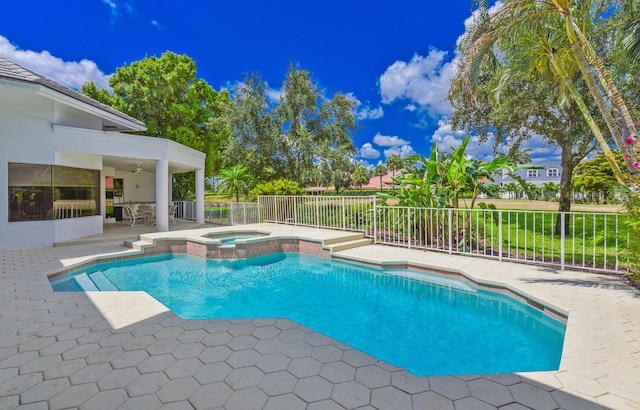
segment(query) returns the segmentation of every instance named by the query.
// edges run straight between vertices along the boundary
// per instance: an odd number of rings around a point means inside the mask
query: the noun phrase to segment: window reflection
[[[9,221],[25,221],[73,218],[85,216],[98,215],[100,211],[100,172],[95,170],[36,164],[10,163],[8,168],[9,184]]]

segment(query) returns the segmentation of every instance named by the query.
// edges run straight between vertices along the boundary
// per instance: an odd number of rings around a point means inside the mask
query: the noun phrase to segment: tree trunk
[[[565,212],[570,212],[571,208],[572,183],[572,174],[575,166],[571,150],[571,147],[563,147],[561,150],[561,161],[562,171],[560,184],[559,213]],[[558,236],[561,232],[561,219],[559,214],[556,223],[555,229]],[[565,233],[568,232],[569,224],[569,218],[565,216]]]

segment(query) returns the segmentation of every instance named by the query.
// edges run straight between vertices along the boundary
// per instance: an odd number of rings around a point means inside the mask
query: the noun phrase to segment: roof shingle
[[[87,96],[60,84],[46,77],[28,69],[4,57],[0,56],[0,79],[7,79],[21,82],[41,85],[99,109],[126,120],[132,122],[141,127],[144,127],[144,123],[119,111],[101,103]]]

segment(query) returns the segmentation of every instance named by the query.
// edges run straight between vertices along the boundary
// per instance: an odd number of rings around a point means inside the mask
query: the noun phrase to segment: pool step
[[[325,245],[324,248],[329,250],[332,254],[336,252],[344,251],[345,250],[363,246],[369,245],[373,243],[373,239],[369,238],[362,238],[354,240],[346,241]]]
[[[73,277],[76,283],[85,291],[99,291],[98,287],[95,284],[89,277],[86,273],[82,273]]]
[[[104,291],[119,291],[119,289],[105,276],[103,272],[97,271],[90,274],[89,273],[89,277],[94,283],[98,288],[99,290]]]

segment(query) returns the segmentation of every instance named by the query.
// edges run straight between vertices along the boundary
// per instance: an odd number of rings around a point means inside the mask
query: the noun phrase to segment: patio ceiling
[[[125,157],[103,156],[103,166],[112,167],[119,171],[134,171],[138,165],[146,172],[155,174],[156,166],[156,160],[154,159],[133,158]],[[178,173],[194,171],[196,169],[186,165],[173,162],[169,162],[169,169],[171,173]]]

